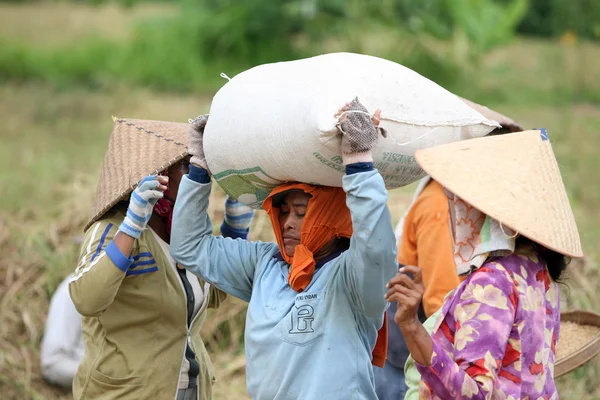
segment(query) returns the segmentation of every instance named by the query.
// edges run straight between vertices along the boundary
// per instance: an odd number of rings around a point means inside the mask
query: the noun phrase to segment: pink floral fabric
[[[420,398],[428,399],[559,399],[553,378],[556,344],[558,339],[560,322],[560,306],[558,285],[551,280],[544,262],[529,248],[520,250],[509,256],[489,261],[470,275],[446,300],[432,336],[434,343],[431,366],[416,365],[421,375]]]

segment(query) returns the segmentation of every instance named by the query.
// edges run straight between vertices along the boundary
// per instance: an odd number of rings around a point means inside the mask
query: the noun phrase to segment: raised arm
[[[69,292],[77,310],[83,316],[93,317],[101,315],[112,303],[122,282],[134,260],[132,254],[137,239],[145,228],[152,214],[154,205],[158,199],[162,197],[167,182],[165,177],[148,176],[141,181],[132,193],[126,215],[123,221],[114,223],[107,220],[98,221],[87,231],[82,248],[78,265],[70,280],[69,287]]]
[[[387,205],[387,191],[382,177],[373,167],[371,151],[381,132],[385,137],[385,132],[378,127],[380,113],[378,109],[372,118],[356,98],[340,110],[338,128],[342,133],[341,151],[346,169],[346,174],[343,179],[343,187],[347,194],[347,204],[352,216],[353,232],[349,249],[344,255],[344,276],[351,297],[358,308],[368,317],[377,317],[382,316],[387,304],[384,298],[386,283],[393,277],[397,270],[396,256],[397,252],[390,214]]]
[[[209,199],[211,191],[211,181],[204,157],[202,142],[203,131],[208,116],[204,116],[193,121],[190,131],[190,146],[189,151],[192,155],[190,169],[190,173],[182,178],[174,211],[171,238],[171,253],[174,259],[188,270],[220,289],[245,301],[249,301],[257,266],[263,258],[274,252],[276,245],[214,236],[212,223],[208,214]]]
[[[395,319],[403,334],[410,352],[416,363],[422,379],[438,398],[492,400],[494,393],[494,383],[502,365],[509,360],[513,363],[519,356],[519,349],[513,347],[509,339],[515,316],[516,305],[512,299],[518,297],[513,293],[515,286],[504,272],[487,268],[474,273],[463,289],[450,315],[455,322],[450,328],[444,320],[440,329],[451,331],[455,329],[452,356],[447,353],[429,334],[416,317],[416,310],[423,292],[421,273],[417,267],[409,266],[403,267],[415,276],[414,281],[402,273],[392,279],[388,293],[388,300],[398,302],[398,309]]]

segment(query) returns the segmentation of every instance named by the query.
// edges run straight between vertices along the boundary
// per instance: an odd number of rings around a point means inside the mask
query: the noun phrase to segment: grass
[[[117,83],[101,91],[75,85],[51,85],[38,80],[0,82],[0,142],[0,179],[3,191],[0,203],[0,381],[2,399],[70,399],[69,394],[46,384],[39,375],[39,347],[50,297],[59,283],[74,267],[82,228],[88,215],[112,123],[111,115],[180,121],[207,111],[210,99],[207,95],[160,93]],[[599,146],[600,47],[585,43],[572,45],[525,40],[518,40],[508,46],[495,51],[486,58],[478,77],[470,86],[458,87],[457,93],[486,103],[530,128],[543,127],[548,128],[579,225],[587,258],[585,263],[575,263],[571,266],[563,299],[563,309],[583,308],[598,311],[600,306],[597,284],[600,274],[600,188],[597,184],[597,150]],[[0,33],[4,36],[37,43],[44,39],[50,47],[74,43],[74,37],[90,32],[119,39],[128,36],[127,26],[140,11],[78,7],[75,11],[86,23],[76,28],[66,23],[61,3],[38,10],[37,6],[0,6]],[[243,331],[244,303],[230,300],[209,318],[203,332],[213,358],[219,380],[215,386],[215,399],[247,399],[245,392],[243,347],[239,340]],[[597,385],[600,374],[599,358],[558,380],[561,398],[600,399],[600,390]],[[411,197],[412,187],[391,192],[390,201],[394,222],[399,219]],[[251,239],[272,240],[270,223],[262,212],[253,221]],[[222,193],[217,187],[213,194],[211,213],[216,221],[222,220]],[[48,16],[37,30],[30,32],[21,25],[38,14]]]
[[[76,2],[67,3],[61,2],[39,2],[34,5],[23,3],[0,3],[0,35],[9,41],[16,41],[28,43],[43,47],[54,47],[72,44],[87,36],[99,36],[109,39],[124,39],[129,37],[132,25],[141,20],[159,15],[166,15],[173,14],[176,10],[172,5],[164,4],[143,4],[127,10],[115,4],[109,3],[94,7]]]
[[[43,3],[39,6],[0,4],[0,78],[13,81],[41,81],[62,89],[83,86],[94,89],[117,87],[121,85],[140,86],[163,91],[175,91],[187,93],[212,92],[224,83],[220,72],[233,76],[252,65],[246,60],[229,52],[228,42],[236,38],[244,38],[234,29],[218,36],[222,39],[207,44],[202,38],[215,34],[207,19],[215,23],[215,30],[222,29],[222,16],[211,18],[204,11],[193,8],[180,10],[170,5],[146,5],[125,9],[109,4],[93,7],[81,5]],[[465,59],[463,42],[440,42],[377,23],[369,23],[357,30],[352,24],[341,26],[325,40],[311,40],[310,32],[290,39],[294,52],[284,52],[280,47],[289,42],[257,46],[250,40],[242,40],[241,48],[262,62],[282,60],[282,53],[287,57],[316,55],[326,52],[351,51],[379,56],[402,63],[441,83],[452,91],[478,102],[560,105],[576,102],[600,103],[600,70],[596,67],[600,54],[600,47],[595,43],[572,39],[560,41],[518,38],[508,45],[494,50],[474,66],[472,59]]]

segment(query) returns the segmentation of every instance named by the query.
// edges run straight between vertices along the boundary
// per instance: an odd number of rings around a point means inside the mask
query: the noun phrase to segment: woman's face
[[[179,185],[182,178],[185,174],[189,173],[190,157],[186,157],[186,158],[168,168],[168,174],[169,179],[168,186],[168,199],[175,203],[178,192]]]
[[[282,249],[288,257],[293,257],[296,246],[300,243],[302,226],[305,215],[307,211],[308,202],[311,196],[309,194],[299,191],[293,191],[286,195],[280,207],[279,220],[280,229],[282,234],[284,248]]]

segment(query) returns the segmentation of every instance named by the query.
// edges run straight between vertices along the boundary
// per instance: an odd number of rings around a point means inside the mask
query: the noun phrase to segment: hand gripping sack
[[[400,187],[414,182],[425,175],[413,157],[416,150],[446,143],[483,136],[499,126],[495,121],[488,120],[454,95],[428,79],[401,65],[376,57],[347,53],[333,53],[306,59],[258,66],[237,75],[222,87],[214,97],[204,136],[204,149],[209,168],[218,183],[229,195],[257,209],[273,188],[284,182],[292,181],[331,186],[341,186],[344,169],[340,152],[340,142],[334,113],[356,96],[371,113],[381,108],[381,126],[388,131],[387,138],[380,137],[373,153],[375,166],[383,177],[388,189]]]

